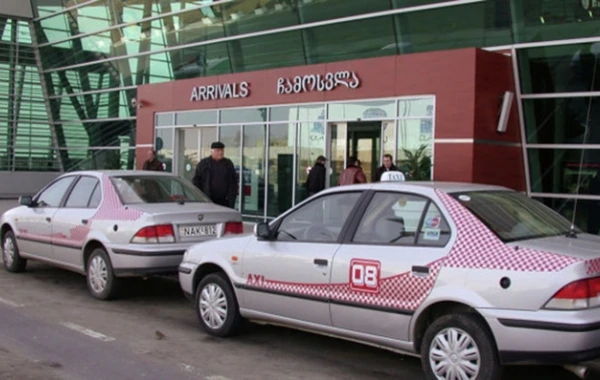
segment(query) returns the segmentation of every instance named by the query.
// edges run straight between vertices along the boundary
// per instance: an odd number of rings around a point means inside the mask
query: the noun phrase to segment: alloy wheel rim
[[[108,276],[108,272],[106,264],[104,260],[99,256],[95,256],[92,260],[89,266],[88,273],[89,271],[89,281],[93,291],[97,293],[101,293],[105,289],[107,282]]]
[[[11,266],[14,261],[15,251],[14,244],[11,238],[6,238],[4,242],[3,249],[3,257],[5,262],[7,266]]]
[[[222,288],[216,284],[212,283],[209,283],[201,290],[199,306],[200,315],[204,323],[211,329],[216,330],[222,327],[226,320],[228,313],[228,303],[224,292]]]
[[[439,332],[434,338],[430,346],[429,353],[429,361],[433,372],[437,379],[442,380],[471,380],[476,379],[480,371],[481,363],[481,355],[478,347],[473,338],[463,330],[456,328],[448,328]]]

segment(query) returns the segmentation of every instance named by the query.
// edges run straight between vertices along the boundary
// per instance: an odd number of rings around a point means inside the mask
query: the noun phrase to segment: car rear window
[[[451,195],[476,216],[502,240],[506,242],[556,236],[569,233],[572,225],[569,221],[542,203],[517,192],[509,191],[477,191],[451,194]]]
[[[188,182],[173,176],[161,176],[154,175],[150,176],[116,176],[111,178],[112,182],[122,201],[125,204],[160,203],[203,202],[210,202],[210,200],[198,189]]]

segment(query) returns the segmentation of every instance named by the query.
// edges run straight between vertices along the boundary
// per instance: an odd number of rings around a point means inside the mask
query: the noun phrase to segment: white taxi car
[[[300,204],[269,224],[257,224],[254,235],[199,243],[188,249],[179,268],[180,283],[185,293],[194,298],[198,316],[204,331],[216,336],[226,336],[234,333],[243,319],[288,326],[361,342],[420,357],[427,379],[500,379],[503,364],[551,364],[574,365],[600,356],[600,238],[582,233],[561,216],[540,203],[521,194],[501,187],[454,183],[383,183],[339,187],[322,192]],[[574,373],[585,374],[585,366],[571,367]]]

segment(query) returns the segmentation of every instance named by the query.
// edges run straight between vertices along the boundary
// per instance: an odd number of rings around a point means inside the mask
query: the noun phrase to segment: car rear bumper
[[[165,274],[177,274],[178,267],[188,246],[177,244],[178,245],[160,246],[161,247],[144,245],[137,246],[129,245],[125,247],[109,247],[111,261],[116,275],[120,277],[126,277]]]
[[[525,311],[487,309],[479,310],[486,320],[491,329],[497,344],[502,364],[573,364],[600,358],[600,309],[595,309],[580,311]]]

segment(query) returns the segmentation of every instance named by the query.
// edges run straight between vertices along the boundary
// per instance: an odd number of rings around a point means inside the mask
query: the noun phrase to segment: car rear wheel
[[[22,272],[26,269],[27,260],[22,258],[19,253],[19,251],[14,233],[11,230],[5,233],[2,241],[2,245],[3,259],[4,265],[7,271],[14,273]]]
[[[483,322],[473,316],[466,314],[453,314],[440,317],[433,322],[426,330],[421,347],[421,361],[427,379],[436,380],[500,380],[502,371],[494,341]]]
[[[102,300],[109,300],[116,297],[119,289],[119,279],[115,277],[111,262],[106,251],[102,248],[95,248],[88,259],[86,275],[88,290],[93,297]]]
[[[212,273],[203,278],[198,285],[195,298],[196,302],[196,309],[199,320],[204,330],[211,335],[221,337],[225,337],[233,335],[237,333],[242,322],[236,297],[232,287],[226,276],[222,273]]]

